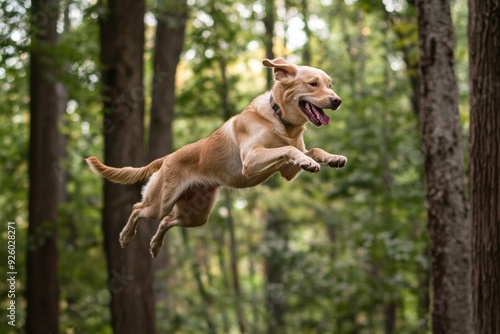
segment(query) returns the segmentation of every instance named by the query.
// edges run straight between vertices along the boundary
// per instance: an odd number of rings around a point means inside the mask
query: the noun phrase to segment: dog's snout
[[[334,96],[336,97],[330,97],[330,101],[333,109],[337,109],[340,105],[342,103],[342,99],[338,96]]]

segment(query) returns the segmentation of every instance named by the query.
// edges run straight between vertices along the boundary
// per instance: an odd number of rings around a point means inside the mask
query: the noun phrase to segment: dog
[[[166,232],[174,226],[191,227],[203,226],[207,222],[218,197],[221,187],[238,188],[248,188],[262,183],[277,171],[288,181],[292,180],[303,170],[313,173],[320,171],[320,163],[335,168],[343,167],[348,160],[345,156],[328,153],[319,148],[306,150],[303,138],[306,123],[311,123],[317,127],[329,124],[329,118],[322,109],[338,109],[342,100],[332,89],[332,79],[322,70],[307,66],[298,66],[280,57],[273,60],[263,59],[263,65],[273,69],[274,83],[271,90],[257,97],[239,114],[229,119],[221,127],[208,137],[187,145],[174,152],[156,160],[141,168],[114,168],[104,165],[95,157],[89,157],[86,161],[93,172],[115,183],[132,184],[150,178],[142,192],[142,202],[136,203],[128,220],[119,237],[121,247],[126,247],[134,236],[140,218],[160,220],[158,229],[150,243],[151,256],[156,257],[163,242]]]

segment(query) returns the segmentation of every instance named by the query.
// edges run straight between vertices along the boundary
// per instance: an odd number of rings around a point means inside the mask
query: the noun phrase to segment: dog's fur
[[[331,88],[331,79],[324,71],[315,68],[295,65],[282,58],[272,60],[264,59],[262,64],[273,69],[275,81],[271,91],[258,96],[242,113],[231,118],[209,137],[183,147],[173,153],[153,161],[149,165],[139,168],[126,167],[122,168],[114,168],[104,165],[95,157],[88,158],[87,162],[93,172],[100,175],[113,182],[127,184],[135,183],[152,176],[143,190],[143,200],[133,206],[133,210],[127,223],[120,234],[121,247],[126,247],[134,235],[140,218],[161,220],[159,227],[150,244],[150,251],[154,258],[158,253],[167,230],[174,226],[193,227],[204,225],[207,221],[218,196],[220,187],[243,188],[255,186],[263,182],[276,172],[289,181],[295,178],[302,169],[314,173],[319,171],[321,163],[336,168],[343,167],[347,160],[344,156],[330,154],[319,148],[306,150],[303,139],[304,126],[308,121],[318,126],[328,123],[329,119],[320,108],[337,109],[342,100]]]

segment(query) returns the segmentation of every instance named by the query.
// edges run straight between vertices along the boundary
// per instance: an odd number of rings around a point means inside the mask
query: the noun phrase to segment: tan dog
[[[218,196],[220,187],[243,188],[255,186],[263,182],[276,172],[289,181],[295,178],[302,169],[314,173],[319,171],[321,163],[336,168],[343,167],[347,160],[345,156],[330,154],[318,148],[306,151],[303,138],[306,123],[310,122],[317,126],[328,124],[329,118],[322,109],[337,109],[341,102],[340,97],[333,91],[330,77],[321,70],[306,66],[297,66],[280,57],[273,60],[263,59],[263,65],[273,68],[275,83],[271,91],[258,96],[242,113],[231,118],[209,137],[183,147],[173,153],[158,159],[141,168],[114,168],[104,165],[95,157],[88,158],[87,162],[93,172],[100,175],[113,182],[127,184],[135,183],[152,176],[143,190],[143,201],[134,205],[129,220],[120,234],[121,247],[126,247],[134,235],[140,218],[161,220],[159,227],[150,244],[150,251],[154,258],[158,253],[167,230],[174,226],[193,227],[204,225],[207,221]]]

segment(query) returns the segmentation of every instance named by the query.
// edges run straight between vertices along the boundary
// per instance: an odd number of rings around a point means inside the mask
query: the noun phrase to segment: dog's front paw
[[[320,170],[320,166],[317,162],[312,159],[307,157],[307,159],[304,159],[298,162],[297,165],[298,165],[303,169],[309,172],[314,173],[318,172]]]
[[[345,166],[347,162],[347,158],[345,156],[339,155],[330,155],[326,161],[329,167],[334,168],[341,168]]]

